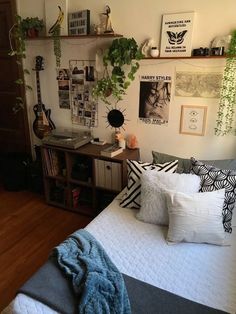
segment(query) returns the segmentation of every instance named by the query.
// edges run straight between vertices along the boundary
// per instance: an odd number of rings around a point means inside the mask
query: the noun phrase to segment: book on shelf
[[[123,152],[123,148],[121,148],[116,145],[112,145],[106,148],[101,151],[101,155],[105,157],[113,157]]]

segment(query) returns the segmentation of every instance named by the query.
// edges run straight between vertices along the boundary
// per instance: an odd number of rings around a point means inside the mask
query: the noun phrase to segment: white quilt
[[[141,222],[135,218],[136,210],[127,209],[119,207],[119,201],[116,199],[94,220],[85,228],[101,243],[112,260],[121,272],[191,300],[219,309],[232,313],[236,312],[236,228],[233,228],[232,241],[232,245],[227,247],[223,247],[205,244],[196,244],[184,243],[173,245],[168,245],[165,240],[167,232],[167,228]],[[11,304],[9,313],[20,314],[32,314],[36,313],[45,314],[55,314],[56,312],[50,309],[39,302],[23,295],[19,294]]]

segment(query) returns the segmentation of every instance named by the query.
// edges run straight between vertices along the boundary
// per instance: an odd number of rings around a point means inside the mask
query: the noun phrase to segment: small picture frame
[[[200,136],[204,136],[206,127],[207,110],[207,106],[186,105],[182,105],[181,108],[180,124],[180,128],[179,133],[184,134]]]

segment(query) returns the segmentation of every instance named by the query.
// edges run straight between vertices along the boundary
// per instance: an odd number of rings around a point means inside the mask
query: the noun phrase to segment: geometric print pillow
[[[147,170],[152,170],[157,171],[174,173],[176,170],[178,166],[178,160],[173,161],[162,164],[145,163],[145,162],[131,160],[127,160],[127,174],[128,180],[127,184],[126,191],[124,194],[120,203],[120,206],[123,207],[134,208],[138,209],[142,206],[140,205],[141,201],[140,195],[141,193],[141,186],[140,177],[143,172]]]
[[[200,176],[201,182],[201,187],[200,192],[212,191],[219,190],[225,188],[225,197],[222,214],[223,216],[223,224],[225,231],[231,233],[232,231],[231,223],[235,201],[236,201],[236,170],[224,170],[216,168],[213,166],[204,164],[203,162],[198,161],[192,157],[191,160],[192,167],[191,168],[191,173],[195,174]]]

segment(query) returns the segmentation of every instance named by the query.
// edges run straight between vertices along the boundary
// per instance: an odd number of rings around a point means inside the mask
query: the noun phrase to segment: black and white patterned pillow
[[[232,231],[231,223],[234,206],[236,199],[236,170],[223,170],[210,165],[207,165],[199,161],[192,157],[191,160],[191,173],[195,174],[200,176],[201,181],[201,185],[200,192],[213,191],[225,188],[225,198],[222,215],[223,215],[223,223],[225,231],[231,233]]]
[[[176,170],[178,166],[178,160],[173,161],[160,164],[147,163],[139,161],[129,160],[127,160],[127,167],[128,181],[125,193],[124,194],[120,203],[120,206],[123,207],[134,208],[139,209],[141,200],[140,201],[141,187],[140,177],[143,172],[147,170],[154,170],[163,172],[167,172],[174,173]]]

